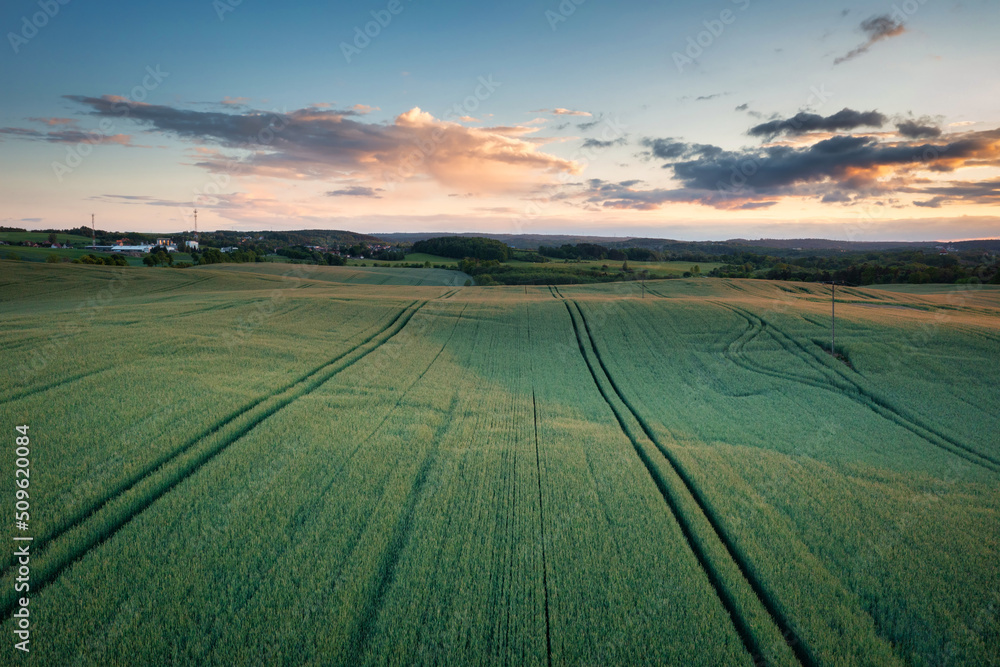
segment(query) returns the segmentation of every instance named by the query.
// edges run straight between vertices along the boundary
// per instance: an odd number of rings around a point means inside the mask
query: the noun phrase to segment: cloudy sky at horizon
[[[0,125],[0,225],[58,229],[89,223],[91,212],[105,230],[169,231],[191,230],[196,207],[200,229],[348,229],[365,232],[433,230],[647,236],[692,239],[819,237],[858,240],[1000,237],[1000,48],[995,37],[1000,4],[991,0],[804,3],[787,0],[720,0],[713,3],[580,0],[478,4],[413,0],[282,4],[260,0],[181,0],[168,4],[13,0],[1,8]]]

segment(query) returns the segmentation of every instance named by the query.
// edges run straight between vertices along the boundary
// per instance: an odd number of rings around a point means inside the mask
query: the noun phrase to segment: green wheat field
[[[830,295],[824,285],[745,280],[687,279],[565,287],[468,287],[465,275],[450,270],[249,264],[180,270],[4,262],[0,262],[0,412],[4,433],[0,502],[12,512],[15,425],[31,425],[31,654],[18,660],[37,665],[626,664],[725,665],[1000,665],[1000,287],[846,288],[837,292],[837,358],[830,355]],[[12,520],[0,556],[3,635],[13,637],[16,574]]]

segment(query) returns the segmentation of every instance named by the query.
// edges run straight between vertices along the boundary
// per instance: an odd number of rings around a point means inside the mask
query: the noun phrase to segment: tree
[[[55,232],[50,232],[52,233],[49,233],[47,238],[50,245],[58,244],[57,243],[57,236]]]
[[[46,262],[49,263],[58,263],[59,261],[59,256],[54,253],[50,253],[46,258]]]

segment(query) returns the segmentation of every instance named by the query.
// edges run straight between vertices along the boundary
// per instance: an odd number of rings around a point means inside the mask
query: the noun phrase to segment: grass
[[[43,664],[138,662],[144,664],[355,664],[424,663],[612,664],[999,665],[1000,447],[994,435],[1000,347],[1000,292],[988,289],[937,292],[851,288],[838,305],[837,339],[852,368],[826,355],[830,300],[820,285],[682,278],[637,284],[464,288],[456,271],[259,264],[215,265],[183,271],[1,261],[0,408],[4,424],[31,424],[33,653]],[[3,620],[10,633],[14,574],[10,550],[0,558]],[[0,498],[13,496],[13,478],[3,477]],[[0,461],[12,467],[13,448],[6,447]]]

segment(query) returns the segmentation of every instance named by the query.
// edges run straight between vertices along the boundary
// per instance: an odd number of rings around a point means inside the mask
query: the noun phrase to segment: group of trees
[[[558,247],[548,246],[539,246],[538,253],[543,256],[558,259],[571,260],[648,261],[663,261],[663,256],[658,252],[647,248],[633,247],[621,249],[605,247],[597,244],[585,243],[580,243],[575,245],[567,244]]]
[[[419,241],[414,244],[412,249],[414,253],[423,253],[458,259],[470,258],[475,260],[503,262],[511,258],[511,249],[504,243],[497,240],[479,237],[457,237],[440,237]]]
[[[996,255],[982,255],[972,252],[939,254],[905,250],[876,253],[842,253],[832,256],[783,257],[745,253],[728,257],[725,265],[710,272],[710,276],[732,278],[756,278],[810,282],[835,280],[860,285],[900,283],[937,283],[1000,282]]]
[[[72,263],[81,264],[116,266],[128,266],[129,264],[125,257],[119,254],[113,254],[101,256],[94,254],[89,254],[72,260]]]

